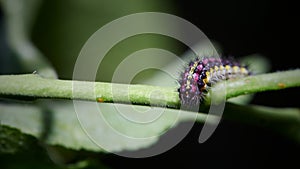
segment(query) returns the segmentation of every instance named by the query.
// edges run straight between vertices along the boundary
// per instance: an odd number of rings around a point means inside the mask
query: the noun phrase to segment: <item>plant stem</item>
[[[98,82],[76,81],[67,80],[47,79],[35,74],[27,74],[23,75],[4,75],[0,76],[0,95],[19,96],[24,96],[36,98],[49,98],[72,99],[105,102],[130,103],[144,105],[169,106],[167,107],[178,108],[180,104],[176,87],[164,87],[144,85],[138,85],[118,84]],[[216,85],[213,87],[214,91],[222,90],[226,90],[226,98],[236,97],[235,96],[271,90],[277,90],[287,88],[300,86],[300,70],[294,70],[251,76],[240,79],[227,81]],[[226,89],[222,86],[226,83]]]
[[[79,81],[47,79],[35,74],[27,74],[23,75],[4,75],[0,76],[0,95],[24,96],[36,98],[49,98],[72,99],[105,102],[130,103],[144,105],[169,106],[167,107],[178,108],[180,104],[176,87],[163,87],[144,85],[137,85],[119,84],[96,82]],[[214,86],[214,93],[218,93],[218,90],[226,90],[226,99],[241,95],[272,90],[278,90],[287,88],[300,86],[300,70],[294,70],[251,76],[240,79],[222,82]],[[226,89],[223,88],[225,83]]]
[[[227,99],[241,95],[249,94],[273,90],[279,90],[288,88],[293,87],[299,87],[300,85],[300,69],[295,69],[297,70],[284,71],[272,73],[250,76],[243,78],[235,80],[230,80],[219,83],[218,83],[213,87],[214,93],[219,93],[219,92],[224,90],[224,86],[226,86],[226,99]],[[214,95],[212,96],[217,96],[218,98],[218,95]]]
[[[175,88],[171,87],[164,87],[141,85],[137,85],[117,84],[98,82],[76,81],[67,80],[47,79],[35,74],[27,74],[23,75],[4,75],[0,76],[0,95],[9,96],[24,96],[36,98],[49,98],[70,99],[74,99],[92,101],[108,102],[129,103],[148,105],[153,104],[151,105],[164,106],[165,101],[169,107],[174,107],[178,106],[179,101],[178,94]],[[129,90],[129,96],[127,95]]]
[[[96,82],[78,81],[51,79],[47,79],[35,74],[26,74],[24,75],[4,75],[0,76],[0,95],[5,96],[24,96],[34,98],[48,98],[75,99],[91,101],[107,102],[130,103],[144,105],[166,106],[173,108],[179,108],[180,101],[175,87],[163,87],[143,85],[135,85],[119,84]],[[259,106],[243,105],[244,106],[227,103],[224,114],[225,119],[231,120],[268,127],[300,142],[300,110],[297,108],[272,108]],[[235,96],[270,90],[278,90],[287,88],[300,86],[300,69],[281,72],[252,76],[240,79],[223,82],[216,84],[213,88],[214,91],[223,90],[227,90],[226,98],[230,98]],[[199,113],[204,116],[199,120],[204,123],[206,114]],[[226,89],[222,85],[226,84]]]

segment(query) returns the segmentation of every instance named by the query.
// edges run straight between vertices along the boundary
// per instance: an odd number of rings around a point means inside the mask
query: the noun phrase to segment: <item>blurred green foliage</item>
[[[135,0],[131,1],[117,0],[106,1],[100,0],[74,0],[76,1],[70,0],[46,0],[41,6],[33,30],[33,39],[35,43],[49,59],[56,69],[60,77],[66,79],[70,79],[72,76],[74,64],[79,53],[84,44],[92,34],[106,24],[120,17],[139,12],[161,12],[176,13],[175,6],[169,1],[151,0],[153,1],[143,0]],[[135,51],[145,48],[155,47],[175,50],[174,49],[174,40],[158,35],[138,35],[124,40],[118,44],[106,55],[101,67],[101,75],[98,75],[98,81],[110,81],[111,76],[116,66],[129,54]],[[118,29],[122,32],[122,27]]]

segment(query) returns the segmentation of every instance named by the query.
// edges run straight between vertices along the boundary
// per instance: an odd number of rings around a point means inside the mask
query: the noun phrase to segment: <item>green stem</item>
[[[223,93],[219,91],[224,91],[224,86],[226,86],[226,99],[227,99],[241,95],[249,94],[273,90],[279,90],[287,88],[295,87],[299,87],[300,85],[300,69],[295,69],[297,70],[284,71],[272,73],[250,76],[243,78],[235,80],[230,80],[222,82],[217,84],[213,87],[214,93]],[[219,95],[215,95],[213,96],[217,96]]]
[[[169,87],[164,87],[141,85],[137,85],[117,84],[98,82],[76,81],[67,80],[47,79],[35,74],[27,74],[23,75],[4,75],[0,76],[0,95],[11,96],[24,96],[36,98],[48,98],[71,99],[76,99],[81,100],[107,102],[130,103],[145,105],[150,105],[165,106],[164,102],[170,107],[178,107],[179,100],[178,95],[175,88]]]
[[[168,107],[177,108],[181,105],[176,87],[163,87],[143,85],[137,85],[117,84],[97,82],[63,80],[51,79],[47,79],[35,74],[27,74],[25,75],[4,75],[0,76],[0,95],[5,96],[23,96],[35,98],[48,98],[75,99],[91,101],[109,102],[130,103],[145,105],[168,106]],[[282,133],[300,142],[300,112],[298,108],[272,108],[257,106],[243,106],[227,103],[224,114],[224,118],[241,122],[262,126],[266,126]],[[216,85],[212,90],[227,90],[226,98],[230,98],[235,96],[270,90],[277,90],[287,88],[300,86],[300,69],[281,72],[252,76],[241,79],[227,81]],[[199,113],[204,117],[199,121],[204,122],[206,118],[205,114]],[[221,87],[226,82],[226,89]]]
[[[35,74],[27,74],[25,75],[4,75],[0,76],[0,95],[24,96],[36,98],[49,98],[72,99],[106,102],[131,103],[143,105],[150,105],[164,106],[166,105],[173,108],[178,108],[180,104],[176,87],[163,87],[144,85],[137,85],[117,84],[97,82],[63,80],[51,79],[47,79]],[[300,86],[300,69],[294,70],[258,75],[230,81],[223,82],[216,85],[213,89],[215,91],[222,90],[226,90],[226,99],[241,95],[270,90],[277,90],[287,88]],[[224,83],[226,83],[226,89],[224,89]]]

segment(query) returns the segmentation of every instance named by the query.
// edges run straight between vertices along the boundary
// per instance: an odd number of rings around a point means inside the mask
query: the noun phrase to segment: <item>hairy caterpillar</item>
[[[200,104],[200,102],[204,97],[205,93],[210,86],[215,83],[221,80],[225,80],[234,78],[238,78],[250,75],[252,73],[248,70],[247,66],[243,66],[232,58],[221,58],[223,59],[215,58],[211,58],[205,57],[203,58],[197,58],[190,62],[189,62],[188,66],[185,70],[181,75],[179,81],[180,87],[178,88],[179,96],[182,106],[188,107]]]

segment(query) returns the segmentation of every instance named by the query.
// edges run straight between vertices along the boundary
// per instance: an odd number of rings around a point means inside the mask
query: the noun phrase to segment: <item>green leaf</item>
[[[5,22],[7,37],[10,49],[15,53],[20,64],[21,70],[25,72],[31,72],[38,71],[42,75],[46,77],[53,78],[57,78],[56,73],[52,66],[49,62],[36,46],[31,41],[31,30],[34,23],[35,17],[36,19],[37,12],[41,3],[41,0],[26,0],[28,1],[20,0],[2,0],[1,2],[4,13],[5,18]]]
[[[1,123],[18,128],[23,132],[37,137],[41,137],[47,135],[44,140],[51,145],[61,145],[75,150],[84,149],[94,151],[105,151],[102,147],[110,151],[115,152],[125,150],[136,150],[142,148],[148,147],[156,142],[162,134],[172,127],[176,126],[179,122],[187,120],[192,120],[196,118],[196,114],[183,112],[181,117],[178,119],[179,111],[175,110],[165,110],[162,108],[153,108],[138,106],[106,104],[98,104],[101,113],[97,110],[93,109],[89,104],[97,104],[92,102],[81,102],[80,108],[85,111],[76,114],[72,102],[68,101],[50,101],[46,103],[51,108],[51,112],[45,112],[33,105],[19,104],[0,104],[1,111],[0,114]],[[207,117],[199,114],[198,120],[204,121]],[[94,143],[102,143],[101,147]],[[113,106],[118,106],[119,111]],[[134,109],[140,112],[133,112]],[[146,120],[154,120],[151,122]],[[132,121],[128,120],[130,117]],[[137,123],[133,121],[142,122]],[[86,134],[89,133],[90,137]],[[43,130],[50,129],[47,131]],[[49,125],[48,127],[44,125]]]
[[[6,126],[0,125],[0,154],[13,154],[24,151],[28,151],[33,145],[37,144],[37,140],[34,137],[27,135],[22,134],[19,130]]]

